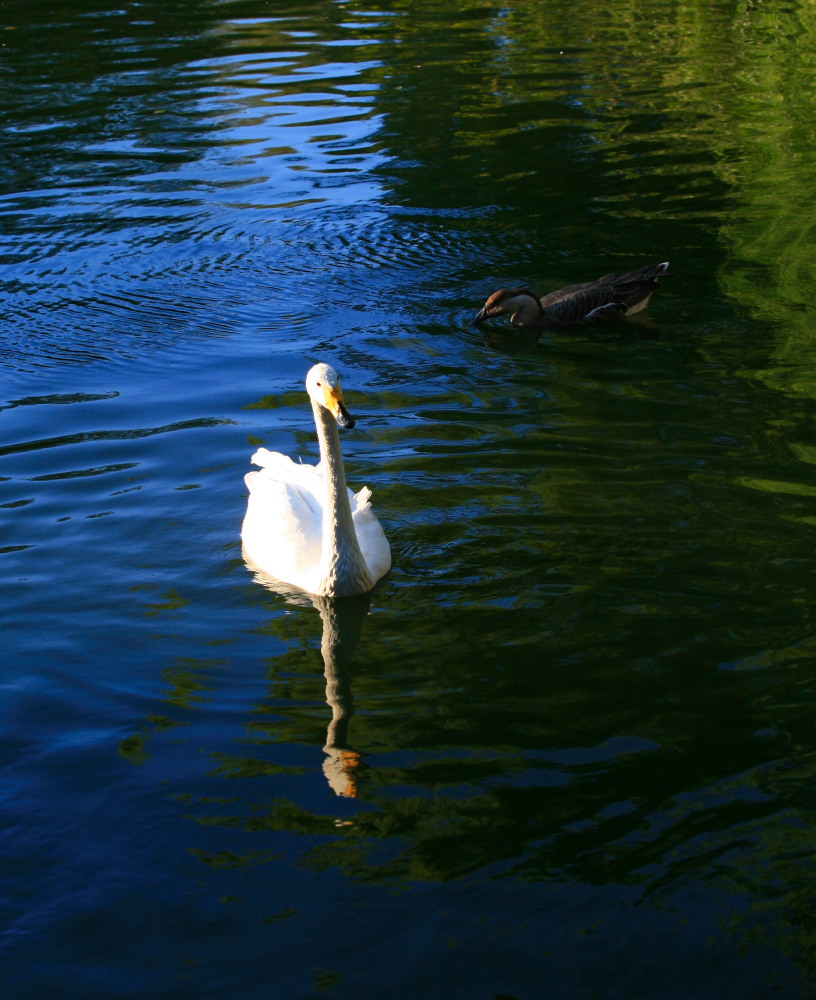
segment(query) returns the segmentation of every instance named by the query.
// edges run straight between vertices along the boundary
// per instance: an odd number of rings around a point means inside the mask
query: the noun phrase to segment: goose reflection
[[[336,796],[354,798],[358,793],[357,775],[363,766],[362,754],[349,744],[349,724],[354,712],[354,705],[351,678],[351,665],[371,603],[371,593],[337,598],[307,594],[280,582],[255,565],[244,551],[244,559],[256,582],[284,598],[288,603],[317,609],[322,622],[321,654],[323,658],[326,683],[326,700],[332,714],[327,730],[323,771],[330,787]]]

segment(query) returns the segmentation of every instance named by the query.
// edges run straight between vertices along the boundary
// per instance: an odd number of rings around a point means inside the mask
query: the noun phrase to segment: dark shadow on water
[[[631,342],[657,340],[662,334],[661,328],[650,318],[639,314],[624,321],[602,326],[582,325],[559,330],[533,328],[483,329],[484,346],[489,349],[508,354],[527,354],[534,353],[550,339],[560,338]]]
[[[537,350],[539,341],[542,331],[535,329],[519,329],[515,328],[510,330],[484,330],[484,345],[489,349],[508,354],[526,354],[533,353]]]

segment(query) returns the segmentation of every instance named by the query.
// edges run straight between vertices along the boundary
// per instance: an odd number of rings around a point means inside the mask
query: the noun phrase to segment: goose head
[[[339,378],[334,368],[326,363],[319,363],[311,368],[307,374],[306,381],[307,393],[314,404],[329,411],[342,428],[351,428],[355,427],[355,421],[347,409],[344,401]]]
[[[473,324],[478,324],[491,317],[511,314],[511,322],[515,325],[533,325],[542,314],[542,308],[538,297],[530,289],[517,288],[515,289],[501,289],[493,293],[488,299],[482,309],[473,320]]]

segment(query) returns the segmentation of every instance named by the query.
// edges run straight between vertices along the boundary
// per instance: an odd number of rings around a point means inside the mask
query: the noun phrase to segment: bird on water
[[[340,597],[366,593],[390,569],[391,555],[388,541],[370,503],[371,491],[365,486],[355,494],[347,487],[338,427],[351,428],[356,424],[345,405],[338,375],[332,366],[322,363],[310,368],[305,385],[312,404],[321,458],[319,465],[297,463],[287,456],[260,448],[252,457],[252,463],[262,468],[244,476],[250,495],[241,535],[248,563],[277,580],[315,595]]]
[[[594,281],[567,286],[540,297],[527,288],[501,289],[493,293],[472,322],[478,324],[490,318],[509,314],[511,323],[519,327],[538,327],[555,329],[584,324],[602,323],[638,313],[646,307],[652,294],[660,285],[660,278],[669,275],[669,261],[648,265],[623,274],[610,273]]]

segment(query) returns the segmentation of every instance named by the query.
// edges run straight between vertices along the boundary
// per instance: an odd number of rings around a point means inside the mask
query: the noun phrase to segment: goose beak
[[[473,326],[479,324],[489,317],[490,313],[487,306],[484,306],[480,311],[474,318],[472,321]]]
[[[335,387],[324,386],[324,392],[325,404],[337,421],[340,426],[347,429],[352,429],[355,425],[355,420],[346,408],[341,389],[339,385]]]

